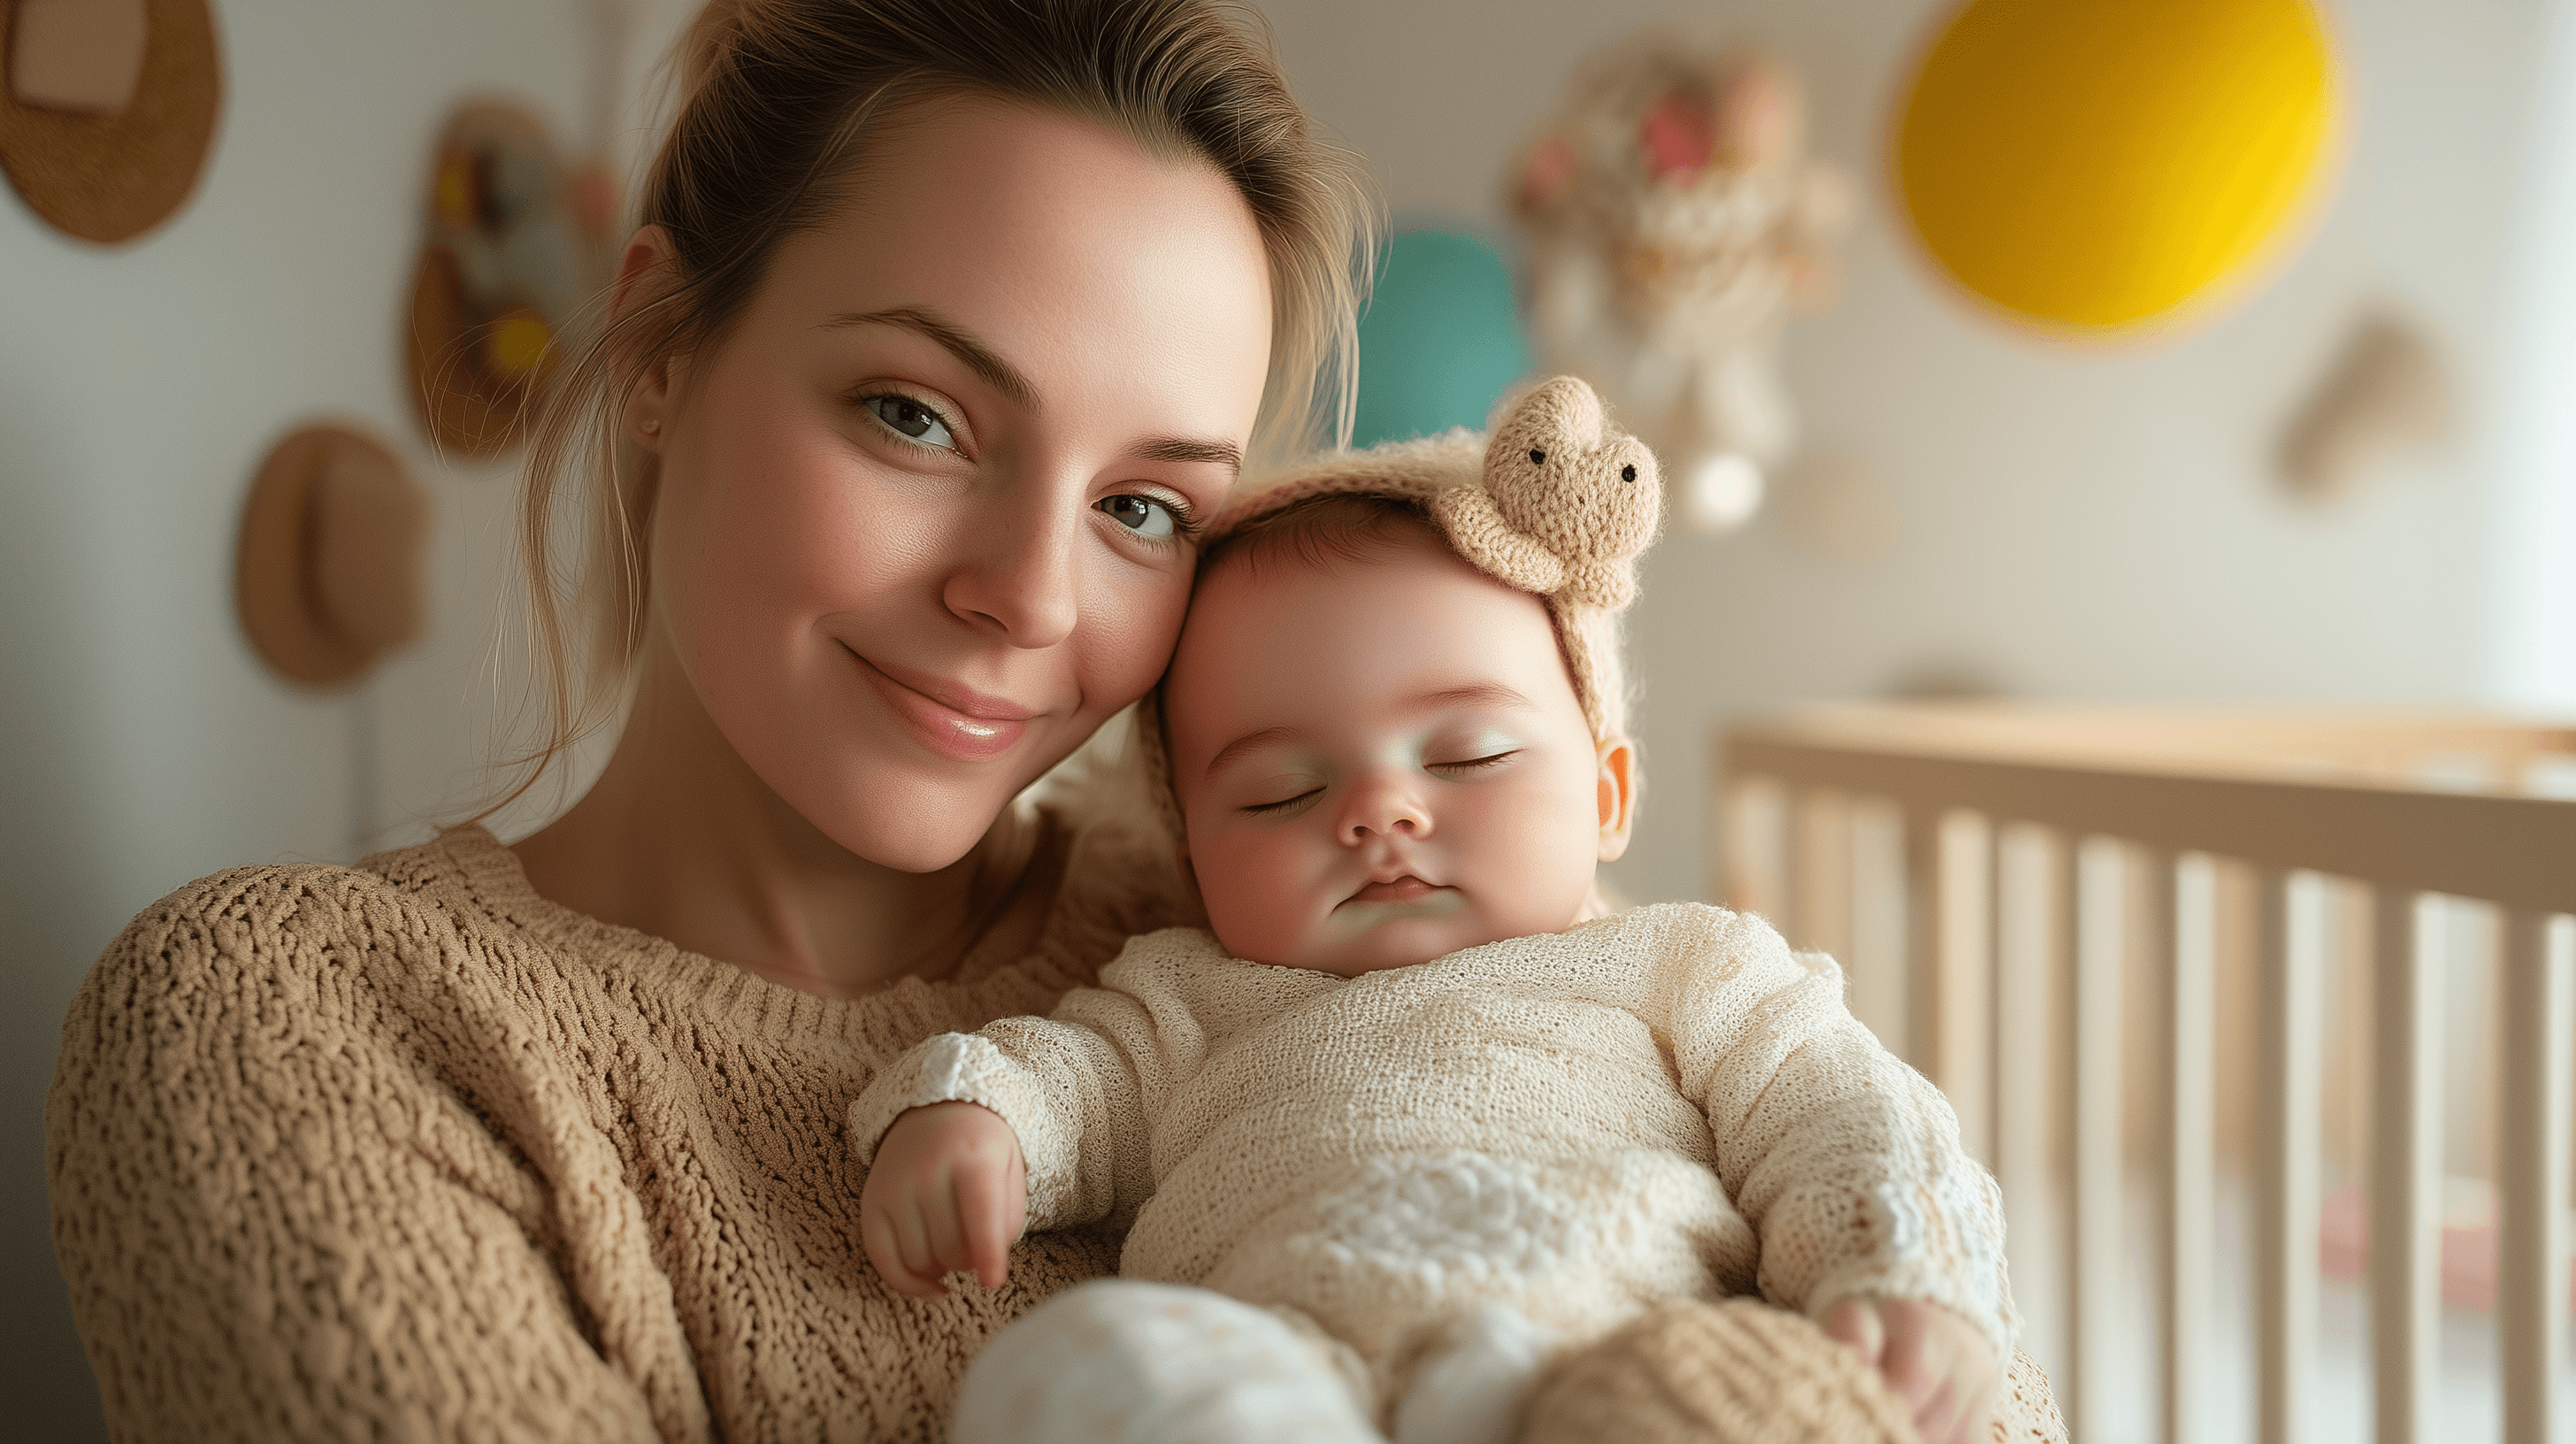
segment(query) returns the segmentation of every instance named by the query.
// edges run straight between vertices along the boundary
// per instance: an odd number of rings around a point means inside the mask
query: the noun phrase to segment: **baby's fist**
[[[985,1287],[998,1287],[1007,1276],[1009,1250],[1026,1224],[1026,1167],[1013,1130],[999,1115],[975,1103],[949,1102],[909,1110],[899,1117],[880,1141],[862,1190],[862,1239],[868,1256],[896,1293],[923,1298],[945,1296],[944,1276],[951,1271],[971,1271]]]
[[[1855,1347],[1906,1407],[1923,1444],[1975,1444],[1987,1432],[2000,1382],[2000,1363],[1985,1335],[1958,1315],[1939,1305],[1912,1299],[1857,1297],[1838,1302],[1824,1322],[1827,1336]]]

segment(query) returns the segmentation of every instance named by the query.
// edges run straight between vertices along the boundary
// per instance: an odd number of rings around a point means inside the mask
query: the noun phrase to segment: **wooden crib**
[[[2440,1292],[2446,1010],[2440,917],[2483,903],[2500,942],[2491,1081],[2502,1415],[2508,1444],[2546,1444],[2576,1431],[2563,1370],[2570,1304],[2569,1160],[2576,1121],[2576,991],[2576,732],[2489,718],[1959,704],[1821,708],[1724,731],[1717,741],[1718,896],[1845,960],[1855,1012],[1954,1100],[1966,1142],[2017,1196],[2062,1196],[2066,1223],[2045,1278],[2019,1272],[2016,1293],[2052,1289],[2066,1327],[2056,1386],[2078,1444],[2108,1434],[2103,1370],[2115,1323],[2124,1186],[2149,1181],[2160,1204],[2154,1307],[2163,1438],[2190,1441],[2202,1413],[2221,1132],[2240,1113],[2254,1121],[2240,1151],[2251,1174],[2256,1436],[2266,1444],[2302,1440],[2302,1400],[2316,1345],[2323,1170],[2340,1155],[2354,1170],[2373,1228],[2367,1266],[2372,1412],[2381,1444],[2431,1442]],[[2361,997],[2339,1011],[2368,1023],[2327,1036],[2337,942]],[[2219,1036],[2250,1019],[2249,1075],[2222,1087]],[[2249,995],[2243,1010],[2218,1006],[2231,982]]]

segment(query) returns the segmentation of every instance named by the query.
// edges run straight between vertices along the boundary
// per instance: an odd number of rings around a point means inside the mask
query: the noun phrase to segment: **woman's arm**
[[[114,1436],[123,1439],[573,1438],[623,1440],[708,1438],[707,1410],[677,1325],[667,1337],[605,1338],[576,1309],[565,1276],[603,1261],[574,1257],[543,1174],[494,1135],[373,1001],[361,957],[379,943],[302,870],[265,869],[207,880],[139,918],[89,975],[70,1012],[46,1116],[54,1239]]]

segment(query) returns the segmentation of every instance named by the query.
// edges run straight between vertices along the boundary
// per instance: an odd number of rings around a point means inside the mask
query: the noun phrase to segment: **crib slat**
[[[1918,805],[1904,803],[1901,820],[1905,876],[1906,958],[1909,985],[1906,1039],[1901,1056],[1920,1073],[1939,1084],[1939,998],[1943,985],[1939,956],[1942,931],[1940,836],[1939,817]]]
[[[2369,1258],[2377,1444],[2431,1444],[2437,1370],[2443,1008],[2443,974],[2422,925],[2423,897],[2409,890],[2382,887],[2374,895],[2374,1120]]]
[[[2068,1311],[2069,1419],[2074,1439],[2099,1440],[2111,1432],[2103,1388],[2120,1255],[2118,955],[2084,905],[2084,851],[2080,837],[2061,833],[2052,855],[2052,914],[2064,1012],[2060,1025],[2070,1097],[2063,1115],[2069,1134],[2064,1152],[2072,1171]]]
[[[2030,935],[2031,902],[2048,903],[2045,875],[2034,882],[2023,875],[2022,828],[1997,829],[1994,900],[1994,1037],[2030,1041],[2027,1045],[1995,1048],[1993,1169],[2003,1190],[2007,1218],[2015,1224],[2056,1208],[2056,1083],[2066,1060],[2048,934]],[[2064,1277],[2054,1261],[2029,1247],[2025,1239],[2014,1244],[2014,1274],[2017,1290],[2032,1298]]]
[[[1853,910],[1853,872],[1850,798],[1839,791],[1812,787],[1800,795],[1795,822],[1798,854],[1795,944],[1801,948],[1823,951],[1843,960],[1849,956]]]
[[[2576,972],[2569,959],[2553,955],[2549,915],[2520,909],[2507,914],[2501,1065],[2498,1319],[2502,1335],[2506,1444],[2548,1444],[2555,1419],[2571,1407],[2555,1377],[2568,1337],[2569,1244],[2567,1219],[2571,1114],[2571,1052],[2576,1052]]]
[[[2318,1244],[2321,994],[2317,953],[2295,925],[2291,873],[2267,867],[2259,875],[2260,944],[2257,959],[2258,1216],[2257,1221],[2258,1438],[2264,1444],[2296,1444],[2303,1438],[2303,1397],[2314,1351]]]
[[[2166,1444],[2188,1444],[2197,1439],[2201,1389],[2200,1352],[2206,1343],[2207,1293],[2211,1262],[2212,1058],[2213,1019],[2205,868],[2195,865],[2187,891],[2178,856],[2145,848],[2147,921],[2141,932],[2159,1002],[2154,1075],[2163,1168],[2163,1267],[2158,1285],[2163,1323],[2162,1378],[2163,1438]],[[2197,903],[2186,923],[2184,908]]]
[[[1914,896],[1925,901],[1915,933],[1919,956],[1930,961],[1916,976],[1929,979],[1918,1002],[1917,1025],[1928,1042],[1928,1057],[1915,1063],[1948,1097],[1958,1117],[1962,1148],[1972,1157],[1993,1167],[1992,1034],[1993,1007],[1992,884],[1993,830],[1983,816],[1961,812],[1921,819],[1908,814],[1908,869],[1924,858],[1929,872],[1915,872]]]

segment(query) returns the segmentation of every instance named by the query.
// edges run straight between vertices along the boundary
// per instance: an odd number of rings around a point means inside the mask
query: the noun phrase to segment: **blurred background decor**
[[[1582,61],[1554,106],[1525,136],[1507,170],[1507,205],[1527,239],[1531,323],[1542,371],[1581,375],[1603,393],[1621,422],[1657,450],[1680,516],[1701,531],[1724,531],[1747,521],[1762,501],[1764,470],[1786,456],[1794,440],[1794,416],[1778,375],[1778,336],[1787,304],[1823,292],[1827,245],[1842,225],[1849,200],[1837,173],[1806,160],[1804,95],[1786,65],[1757,51],[1723,48],[1678,28],[1658,25]]]
[[[410,308],[410,364],[423,427],[440,446],[477,460],[493,457],[515,445],[560,360],[563,331],[604,282],[614,194],[593,171],[578,186],[542,123],[516,106],[479,101],[462,107],[449,120],[438,139]]]
[[[124,242],[156,227],[187,202],[210,150],[224,91],[220,47],[206,0],[17,0],[0,8],[0,164],[26,206],[67,235],[103,245]]]
[[[1948,278],[2012,322],[2049,335],[2103,339],[2203,315],[2241,289],[2267,255],[2278,262],[2324,194],[2323,175],[2339,136],[2341,80],[2323,18],[2303,0],[1970,0],[1947,16],[1928,46],[1903,101],[1892,166],[1913,231]]]
[[[431,518],[427,498],[396,455],[362,430],[334,423],[302,427],[279,441],[262,463],[246,500],[236,556],[235,599],[244,632],[268,667],[292,682],[317,688],[343,685],[363,675],[380,657],[416,641],[423,628],[423,551]]]
[[[2393,452],[2444,438],[2452,424],[2453,402],[2437,354],[2416,325],[2387,307],[2373,307],[2358,318],[2316,386],[2285,427],[2279,450],[2280,479],[2297,496],[2320,504],[2343,500]]]

